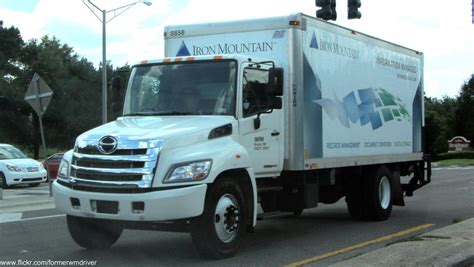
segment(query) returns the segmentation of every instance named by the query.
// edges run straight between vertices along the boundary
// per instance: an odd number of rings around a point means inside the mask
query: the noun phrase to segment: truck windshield
[[[235,115],[236,65],[236,61],[211,61],[207,62],[201,61],[185,62],[137,66],[133,68],[124,103],[124,116],[185,115]]]

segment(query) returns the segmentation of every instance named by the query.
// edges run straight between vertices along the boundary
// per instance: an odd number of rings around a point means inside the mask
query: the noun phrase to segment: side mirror
[[[282,96],[283,94],[283,69],[281,68],[271,68],[269,70],[269,74],[268,85],[267,87],[269,91],[269,94],[273,96]]]
[[[272,98],[268,99],[268,108],[273,109],[282,109],[282,98],[278,97],[270,97]]]
[[[121,111],[122,107],[122,87],[121,78],[118,76],[116,76],[112,78],[110,84],[111,84],[110,88],[111,90],[112,112],[114,117],[117,117]]]

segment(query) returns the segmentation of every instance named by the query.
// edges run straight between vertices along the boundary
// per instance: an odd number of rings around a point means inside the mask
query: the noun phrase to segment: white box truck
[[[430,161],[423,153],[423,53],[388,42],[299,13],[290,16],[219,23],[171,26],[165,28],[165,55],[163,59],[143,61],[133,66],[127,87],[123,115],[114,121],[88,131],[77,138],[74,149],[66,153],[53,188],[56,206],[67,214],[68,228],[73,239],[81,246],[90,249],[111,247],[117,240],[123,229],[189,231],[197,251],[204,256],[215,258],[229,257],[239,249],[247,232],[252,232],[258,219],[282,212],[298,215],[305,209],[315,207],[320,203],[334,203],[345,197],[350,216],[359,219],[384,220],[390,216],[392,205],[404,205],[404,196],[411,196],[416,189],[430,182]],[[408,176],[406,184],[401,182],[401,176]]]

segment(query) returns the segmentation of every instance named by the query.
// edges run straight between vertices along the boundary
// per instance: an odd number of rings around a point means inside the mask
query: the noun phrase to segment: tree
[[[457,99],[445,96],[440,99],[429,97],[425,97],[425,153],[437,154],[447,152],[448,148],[447,145],[447,141],[452,138],[455,132],[453,127],[454,123],[454,118],[457,107]]]
[[[34,156],[38,158],[40,141],[37,115],[24,100],[24,95],[34,74],[38,73],[55,93],[43,118],[47,144],[49,146],[66,149],[73,146],[75,138],[81,133],[100,124],[100,74],[90,62],[74,53],[74,50],[54,37],[45,36],[38,40],[32,39],[25,44],[22,39],[19,30],[14,28],[0,30],[0,111],[0,139],[8,142],[28,146],[34,151]]]
[[[458,103],[458,109],[455,116],[455,125],[456,135],[461,135],[465,137],[469,140],[474,140],[474,120],[470,117],[474,112],[474,74],[472,74],[470,78],[462,85],[459,95],[457,99]]]
[[[27,43],[22,54],[22,61],[26,66],[24,70],[24,80],[29,81],[36,71],[54,91],[53,98],[44,116],[44,120],[47,142],[49,146],[65,148],[69,148],[73,146],[75,138],[81,133],[100,124],[100,91],[95,89],[100,89],[100,77],[99,73],[90,62],[74,53],[73,49],[65,44],[61,44],[59,40],[54,37],[43,36],[40,41],[32,40]],[[35,142],[35,149],[40,143]]]
[[[0,140],[8,140],[13,143],[19,143],[29,139],[28,129],[24,127],[28,122],[28,112],[25,111],[26,106],[23,102],[20,96],[20,88],[22,85],[18,78],[22,75],[23,67],[20,60],[22,51],[24,44],[23,40],[18,29],[14,27],[8,28],[0,28],[0,110]]]

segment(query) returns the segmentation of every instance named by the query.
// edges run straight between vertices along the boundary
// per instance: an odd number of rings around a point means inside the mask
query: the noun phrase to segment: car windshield
[[[1,146],[0,149],[0,160],[5,159],[16,159],[27,158],[27,156],[21,152],[21,151],[16,148],[12,146]]]
[[[146,115],[235,115],[236,64],[237,65],[235,61],[218,61],[201,62],[197,61],[195,62],[186,62],[138,66],[133,69],[126,95],[124,107],[124,116]]]

